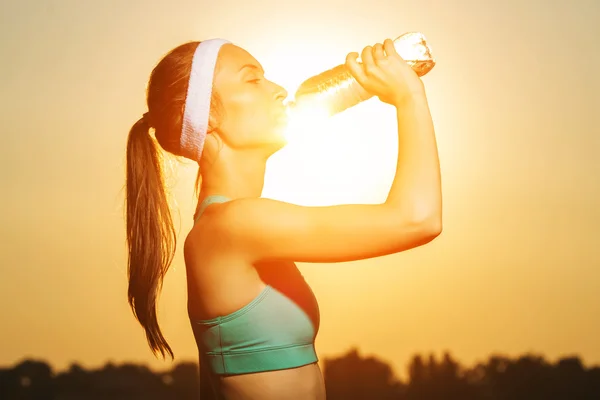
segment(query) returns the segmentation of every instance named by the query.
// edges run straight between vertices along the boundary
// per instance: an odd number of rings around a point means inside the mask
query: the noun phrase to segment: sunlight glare
[[[289,145],[304,145],[314,142],[312,141],[323,133],[320,130],[330,117],[325,108],[321,107],[316,104],[311,103],[287,108],[289,120],[287,128],[284,134]]]

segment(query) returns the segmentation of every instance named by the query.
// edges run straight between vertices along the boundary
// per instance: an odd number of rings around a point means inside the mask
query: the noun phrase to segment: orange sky
[[[257,1],[128,1],[25,0],[0,4],[0,104],[3,142],[0,148],[0,173],[4,189],[0,201],[1,240],[0,313],[0,365],[10,365],[27,356],[45,359],[61,370],[74,360],[95,368],[109,360],[143,362],[162,369],[171,364],[154,360],[127,303],[123,199],[125,144],[129,126],[145,112],[144,91],[152,67],[170,48],[189,40],[224,37],[249,50],[265,66],[267,76],[292,90],[305,78],[343,62],[346,53],[407,31],[421,31],[428,37],[438,64],[425,79],[438,138],[444,185],[444,233],[428,246],[392,256],[346,264],[298,264],[320,301],[322,320],[317,345],[321,358],[338,355],[353,346],[390,362],[401,375],[412,353],[448,350],[468,366],[494,352],[515,355],[534,350],[552,359],[569,354],[580,354],[587,364],[600,364],[600,178],[600,112],[599,4],[596,0],[411,1],[405,0],[350,3],[342,0]],[[373,98],[313,130],[312,146],[286,148],[269,161],[264,196],[308,205],[383,201],[395,170],[395,111]],[[160,322],[178,360],[195,359],[197,353],[186,315],[185,275],[180,251],[166,280],[160,306]],[[174,168],[170,181],[180,239],[191,226],[194,168],[190,163]]]

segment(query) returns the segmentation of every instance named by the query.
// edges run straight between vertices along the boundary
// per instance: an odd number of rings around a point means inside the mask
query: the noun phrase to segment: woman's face
[[[283,103],[287,95],[286,89],[266,79],[262,67],[255,58],[243,49],[232,44],[225,44],[220,49],[213,87],[221,101],[222,113],[215,116],[217,131],[225,142],[234,149],[269,147],[276,146],[281,147],[285,144],[284,131],[287,124],[287,114]]]

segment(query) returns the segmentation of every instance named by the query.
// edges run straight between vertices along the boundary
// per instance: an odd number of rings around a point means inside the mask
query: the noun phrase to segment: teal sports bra
[[[295,267],[293,272],[286,274],[285,269],[279,270],[274,269],[272,282],[266,279],[266,287],[248,304],[232,313],[207,320],[190,319],[192,328],[199,351],[201,364],[217,375],[233,375],[293,368],[317,362],[318,360],[314,344],[319,326],[319,315],[317,302],[311,290]],[[229,201],[225,196],[208,196],[200,206],[196,221],[210,203]]]

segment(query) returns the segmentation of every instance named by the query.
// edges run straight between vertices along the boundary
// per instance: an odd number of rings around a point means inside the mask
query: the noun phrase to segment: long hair
[[[158,145],[163,149],[177,156],[181,155],[180,146],[180,134],[187,90],[193,57],[198,42],[190,42],[179,46],[169,52],[154,68],[150,77],[147,92],[148,118],[142,118],[135,123],[130,130],[127,143],[126,162],[126,227],[128,250],[128,302],[135,317],[144,328],[149,346],[155,356],[160,353],[164,359],[167,354],[174,360],[174,354],[162,333],[158,323],[157,312],[157,302],[163,283],[163,279],[173,260],[177,242],[176,235],[165,189],[162,167],[162,152]],[[199,190],[200,173],[196,185],[196,194]],[[155,138],[150,134],[153,127]],[[214,94],[214,100],[219,101]]]
[[[163,278],[171,264],[176,246],[176,236],[164,186],[164,180],[161,165],[161,155],[149,133],[149,126],[141,119],[131,128],[127,145],[127,169],[126,176],[127,196],[126,200],[127,216],[127,239],[129,251],[128,264],[128,277],[129,281],[128,300],[135,317],[145,329],[148,342],[154,354],[160,352],[164,359],[167,352],[174,359],[173,352],[161,332],[157,318],[157,299],[162,286]]]

